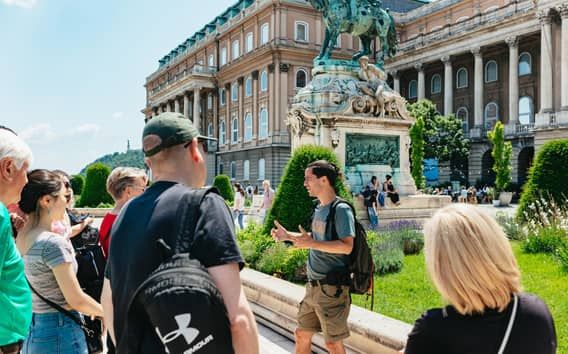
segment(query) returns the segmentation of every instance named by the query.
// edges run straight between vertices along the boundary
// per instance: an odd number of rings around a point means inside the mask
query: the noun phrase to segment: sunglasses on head
[[[208,151],[208,141],[204,139],[198,138],[198,143],[201,144],[203,150],[206,154]],[[188,148],[191,145],[192,141],[190,141],[183,145],[184,148]]]

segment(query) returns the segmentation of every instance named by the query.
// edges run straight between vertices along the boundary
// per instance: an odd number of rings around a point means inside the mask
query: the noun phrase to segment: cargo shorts
[[[304,298],[300,303],[298,314],[298,325],[300,329],[315,332],[322,332],[326,342],[336,342],[347,338],[350,334],[347,321],[350,310],[351,301],[349,291],[349,286],[340,286],[340,294],[336,285],[313,285],[308,283],[306,287],[306,293]]]

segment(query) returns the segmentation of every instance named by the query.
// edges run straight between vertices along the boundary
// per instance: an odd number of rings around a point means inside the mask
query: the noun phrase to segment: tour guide
[[[280,241],[287,240],[292,242],[296,248],[306,248],[310,250],[307,264],[308,280],[305,297],[301,302],[298,314],[298,327],[295,332],[296,354],[306,354],[311,353],[311,338],[315,332],[323,332],[327,348],[331,354],[341,354],[346,352],[342,341],[350,335],[347,323],[351,302],[349,292],[349,278],[347,274],[347,268],[354,241],[355,229],[355,222],[353,212],[348,204],[342,203],[337,205],[334,220],[329,221],[334,223],[338,239],[332,240],[331,227],[326,227],[326,223],[330,209],[337,196],[334,188],[335,182],[339,176],[339,169],[331,163],[322,160],[311,163],[305,170],[304,186],[307,190],[309,195],[318,199],[319,203],[315,210],[312,226],[312,233],[308,233],[300,225],[300,233],[289,232],[276,221],[271,233],[274,239]]]

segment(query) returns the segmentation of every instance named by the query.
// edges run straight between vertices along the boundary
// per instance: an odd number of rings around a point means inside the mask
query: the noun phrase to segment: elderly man
[[[9,214],[5,206],[19,202],[21,192],[27,181],[27,171],[32,159],[32,153],[28,146],[10,129],[0,126],[0,308],[2,312],[0,319],[0,354],[12,354],[19,353],[24,340],[28,335],[32,314],[32,304],[31,293],[25,278],[23,261],[15,246]]]

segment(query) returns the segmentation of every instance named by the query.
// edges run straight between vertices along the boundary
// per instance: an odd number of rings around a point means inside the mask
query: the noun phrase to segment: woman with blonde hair
[[[448,304],[445,308],[429,309],[416,322],[407,342],[406,354],[430,353],[443,354],[483,353],[552,354],[556,352],[557,343],[553,319],[545,303],[536,296],[521,291],[520,272],[508,240],[500,227],[492,217],[470,205],[454,204],[440,210],[424,225],[426,266],[434,285]]]

